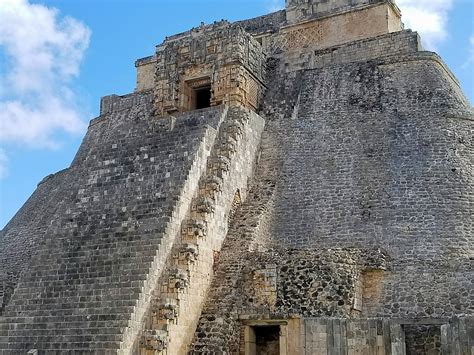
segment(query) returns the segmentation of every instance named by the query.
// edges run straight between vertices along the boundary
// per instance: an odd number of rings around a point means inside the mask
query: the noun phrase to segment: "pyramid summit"
[[[102,97],[100,116],[92,120],[71,167],[42,179],[36,190],[0,234],[0,354],[134,354],[351,355],[474,354],[473,220],[474,210],[474,114],[454,75],[437,54],[423,49],[418,33],[404,29],[397,3],[390,0],[287,0],[285,9],[260,17],[234,22],[222,20],[167,37],[149,57],[136,60],[137,82],[134,93]]]

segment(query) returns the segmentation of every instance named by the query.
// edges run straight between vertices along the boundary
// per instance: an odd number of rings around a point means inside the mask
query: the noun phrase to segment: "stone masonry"
[[[403,28],[400,11],[393,0],[287,0],[285,10],[235,23],[220,21],[165,38],[151,56],[137,60],[137,91],[124,96],[113,95],[102,98],[100,116],[93,120],[71,167],[46,177],[0,235],[0,354],[129,354],[356,355],[474,354],[474,208],[474,111],[460,89],[459,83],[437,54],[423,50],[418,34]]]

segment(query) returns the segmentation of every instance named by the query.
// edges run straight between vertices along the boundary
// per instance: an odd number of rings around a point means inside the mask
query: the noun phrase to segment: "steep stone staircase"
[[[124,333],[141,330],[142,311],[149,304],[150,284],[155,285],[178,230],[189,208],[192,197],[198,186],[197,181],[205,169],[217,128],[224,119],[227,111],[223,107],[185,114],[173,120],[173,127],[161,125],[172,120],[153,121],[143,106],[144,115],[139,117],[135,111],[143,107],[132,107],[100,117],[100,122],[91,126],[81,148],[82,154],[71,167],[61,193],[69,197],[51,220],[41,244],[36,246],[30,269],[22,276],[4,313],[0,318],[0,354],[23,354],[30,350],[37,350],[41,353],[104,353],[119,349],[126,342]]]
[[[237,210],[232,220],[220,254],[220,262],[217,268],[196,328],[192,343],[189,349],[189,354],[214,354],[225,353],[233,354],[239,352],[238,344],[240,335],[240,325],[235,317],[241,301],[239,293],[242,274],[242,270],[246,264],[246,256],[249,252],[265,250],[272,247],[271,227],[274,223],[273,218],[273,210],[278,178],[278,171],[279,151],[277,147],[278,143],[265,131],[262,137],[260,160],[247,198]]]
[[[263,120],[253,113],[240,108],[230,108],[227,116],[227,120],[222,124],[207,164],[207,171],[200,179],[198,192],[193,199],[191,209],[182,225],[180,238],[175,242],[171,256],[168,260],[166,270],[152,300],[147,321],[138,346],[140,354],[181,354],[187,351],[187,345],[191,342],[212,276],[218,264],[220,250],[226,234],[229,216],[235,211],[246,191],[247,181],[253,171],[253,164],[263,125]]]

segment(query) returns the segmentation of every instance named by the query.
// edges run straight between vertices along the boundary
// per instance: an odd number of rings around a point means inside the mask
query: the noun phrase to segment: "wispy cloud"
[[[285,1],[283,0],[267,0],[268,4],[267,7],[269,12],[275,12],[281,10],[285,8]]]
[[[32,147],[54,147],[59,142],[54,138],[60,132],[77,133],[84,131],[85,123],[76,102],[77,98],[72,88],[71,80],[79,75],[80,63],[89,44],[90,30],[82,23],[70,17],[62,17],[58,10],[23,0],[0,0],[0,58],[3,62],[0,71],[0,144],[20,144]]]
[[[402,18],[407,28],[410,28],[419,32],[421,36],[425,48],[429,50],[437,50],[438,46],[448,38],[447,26],[449,18],[449,13],[453,5],[453,0],[397,0],[396,2],[402,12]]]

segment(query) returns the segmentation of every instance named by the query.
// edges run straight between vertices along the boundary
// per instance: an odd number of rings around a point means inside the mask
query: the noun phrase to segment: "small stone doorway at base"
[[[245,355],[278,355],[285,354],[281,345],[281,341],[282,335],[281,330],[281,326],[277,324],[273,324],[269,325],[261,325],[247,326],[245,333]]]
[[[404,325],[403,327],[405,335],[406,353],[408,355],[438,355],[442,353],[441,325]]]
[[[280,355],[280,326],[261,326],[259,327],[254,327],[255,334],[256,338],[256,355]]]

